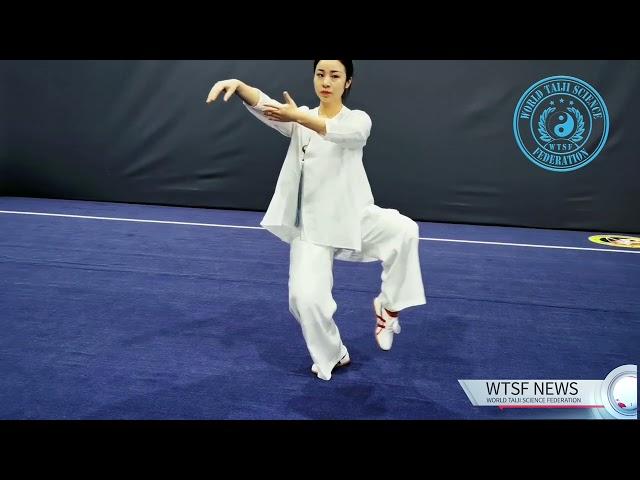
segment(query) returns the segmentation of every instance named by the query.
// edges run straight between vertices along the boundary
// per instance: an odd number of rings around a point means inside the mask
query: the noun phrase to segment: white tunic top
[[[364,257],[361,252],[361,217],[365,206],[375,203],[363,164],[363,149],[369,136],[372,123],[368,114],[363,111],[350,109],[343,105],[341,111],[331,119],[326,119],[326,134],[323,136],[308,128],[293,122],[280,122],[268,119],[261,113],[267,104],[283,105],[260,91],[260,98],[256,106],[245,105],[251,113],[263,122],[291,139],[272,199],[260,225],[287,243],[301,235],[307,242],[336,248],[335,258],[342,260],[359,261],[372,261],[376,259]],[[312,109],[301,105],[300,110],[317,116],[319,107]],[[300,210],[298,211],[298,196],[302,184]],[[297,213],[301,216],[301,224],[296,225]]]

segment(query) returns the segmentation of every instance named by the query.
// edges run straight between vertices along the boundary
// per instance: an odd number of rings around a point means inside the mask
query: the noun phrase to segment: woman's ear
[[[349,89],[351,85],[352,81],[351,79],[347,81],[345,85],[345,90]]]

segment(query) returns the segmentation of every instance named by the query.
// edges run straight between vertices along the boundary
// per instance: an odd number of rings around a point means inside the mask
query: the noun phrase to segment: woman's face
[[[344,66],[339,60],[320,60],[317,65],[314,74],[314,85],[315,91],[321,102],[332,103],[337,102],[341,102],[342,96],[345,89],[350,86],[351,80],[347,81],[346,76],[346,71]]]

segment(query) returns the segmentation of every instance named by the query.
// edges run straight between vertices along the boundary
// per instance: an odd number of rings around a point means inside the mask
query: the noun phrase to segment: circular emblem
[[[637,418],[637,365],[624,365],[615,369],[609,373],[603,382],[600,393],[606,410],[609,414],[615,418],[624,419],[633,419]]]
[[[598,235],[590,236],[589,240],[595,243],[612,246],[628,248],[636,248],[640,249],[640,238],[636,237],[626,236],[620,235],[610,234],[608,235]]]
[[[570,172],[585,166],[596,158],[603,148],[607,140],[609,128],[609,116],[604,100],[592,86],[580,79],[568,76],[552,76],[539,81],[529,87],[519,100],[514,113],[513,126],[516,143],[524,155],[537,166],[553,172]]]

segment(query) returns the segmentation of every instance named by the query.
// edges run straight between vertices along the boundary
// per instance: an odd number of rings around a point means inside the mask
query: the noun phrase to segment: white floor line
[[[195,226],[226,228],[249,229],[264,230],[264,227],[201,223],[153,220],[138,219],[77,215],[36,212],[14,211],[8,211],[0,210],[0,214],[29,215],[33,215],[59,217],[98,220],[122,221],[131,222],[184,225]],[[617,253],[640,254],[640,251],[617,250],[613,249],[563,246],[552,245],[526,244],[502,242],[481,241],[423,237],[419,237],[420,240],[429,241],[478,244],[508,246],[557,249],[585,251],[591,251]]]

